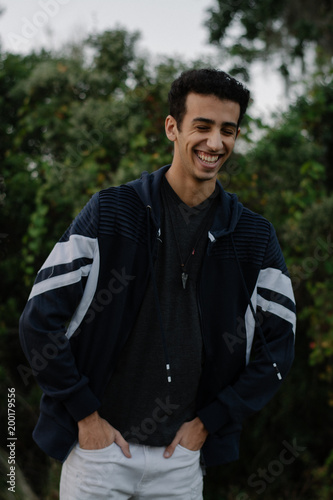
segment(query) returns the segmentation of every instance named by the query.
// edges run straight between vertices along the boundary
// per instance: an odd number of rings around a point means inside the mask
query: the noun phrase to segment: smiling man
[[[216,176],[232,153],[249,100],[249,92],[242,84],[222,71],[202,69],[185,72],[173,83],[169,95],[170,113],[165,122],[166,136],[175,144],[172,163],[125,185],[107,189],[95,194],[57,244],[38,274],[20,323],[21,343],[44,393],[41,403],[41,413],[34,432],[35,441],[49,455],[63,462],[60,489],[60,500],[168,500],[202,500],[202,467],[227,463],[238,458],[242,421],[265,405],[277,391],[290,368],[294,356],[295,304],[291,283],[273,227],[267,220],[242,206],[236,195],[225,192]],[[51,351],[52,355],[39,369],[34,360]]]
[[[190,206],[196,205],[215,191],[217,174],[231,154],[240,131],[238,127],[240,112],[240,107],[239,103],[224,99],[222,100],[213,95],[203,95],[192,92],[187,95],[186,102],[186,112],[180,124],[174,116],[169,115],[166,120],[166,135],[175,145],[173,162],[166,174],[167,179],[182,201]]]

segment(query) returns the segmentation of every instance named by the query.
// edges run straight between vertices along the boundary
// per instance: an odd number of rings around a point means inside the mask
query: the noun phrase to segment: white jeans
[[[170,499],[179,500],[202,500],[203,479],[200,464],[200,452],[188,450],[178,444],[171,458],[163,458],[164,447],[152,447],[134,444],[130,444],[131,458],[126,458],[117,444],[114,443],[107,447],[99,450],[85,450],[76,445],[63,465],[60,483],[60,500],[166,500]]]

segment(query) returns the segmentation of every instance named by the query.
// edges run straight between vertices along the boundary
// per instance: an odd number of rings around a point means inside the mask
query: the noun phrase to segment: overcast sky
[[[59,48],[68,40],[79,40],[88,33],[99,32],[121,26],[131,31],[139,30],[141,34],[140,48],[154,55],[162,54],[174,57],[180,56],[190,60],[203,57],[216,55],[216,49],[208,44],[208,31],[204,26],[204,22],[207,18],[207,9],[214,4],[214,0],[168,0],[164,1],[152,0],[0,0],[0,7],[4,7],[4,12],[0,19],[0,37],[2,48],[11,52],[27,53],[42,46],[49,48]],[[267,69],[257,68],[255,77],[250,86],[255,102],[256,114],[263,112],[267,114],[281,106],[283,90],[274,76]],[[226,69],[221,63],[220,69]]]

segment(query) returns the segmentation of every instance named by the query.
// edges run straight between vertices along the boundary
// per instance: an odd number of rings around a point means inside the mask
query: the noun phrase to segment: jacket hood
[[[236,194],[232,194],[225,192],[220,182],[217,182],[221,204],[216,213],[213,224],[209,233],[210,239],[213,241],[218,238],[228,235],[234,231],[243,211],[243,205],[239,202]],[[129,182],[128,185],[134,188],[144,205],[152,208],[151,214],[156,227],[160,227],[160,208],[159,197],[161,181],[163,177],[171,165],[167,165],[152,173],[144,172],[139,179]]]

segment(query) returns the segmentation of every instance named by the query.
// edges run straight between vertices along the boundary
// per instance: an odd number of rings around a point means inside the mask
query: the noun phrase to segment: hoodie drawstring
[[[167,380],[169,384],[171,381],[171,373],[170,366],[169,357],[166,340],[166,336],[163,324],[160,306],[157,286],[153,262],[151,243],[150,218],[151,212],[151,205],[146,205],[147,213],[147,217],[148,239],[149,264],[152,282],[155,302],[156,309],[160,328],[165,360],[166,364]]]
[[[254,319],[256,328],[262,341],[263,346],[266,352],[268,358],[271,362],[276,372],[277,378],[282,381],[282,376],[277,364],[273,359],[270,351],[267,345],[267,343],[261,327],[259,319],[254,309],[249,293],[245,280],[241,267],[239,259],[232,234],[231,235],[231,239],[234,253],[239,271],[242,281],[243,288],[245,292],[247,299],[249,305]]]

